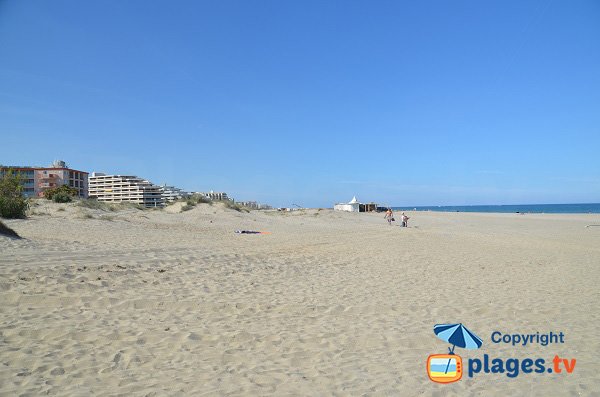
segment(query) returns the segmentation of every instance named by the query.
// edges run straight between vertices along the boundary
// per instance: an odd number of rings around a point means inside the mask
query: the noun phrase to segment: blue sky
[[[600,1],[238,1],[0,1],[0,164],[46,165],[54,159],[64,159],[72,168],[142,176],[156,183],[168,182],[190,190],[222,190],[243,201],[252,199],[276,205],[327,206],[353,198],[393,205],[439,205],[600,202]]]

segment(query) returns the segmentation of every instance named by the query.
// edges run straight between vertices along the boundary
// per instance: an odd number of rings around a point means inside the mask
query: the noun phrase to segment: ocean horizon
[[[553,213],[557,214],[578,213],[600,213],[600,203],[575,203],[573,204],[522,204],[500,205],[477,205],[455,206],[395,206],[391,208],[396,211],[426,211],[449,212],[474,212],[497,213]]]

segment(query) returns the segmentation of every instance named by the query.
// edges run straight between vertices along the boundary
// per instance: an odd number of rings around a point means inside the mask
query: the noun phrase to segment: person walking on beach
[[[408,221],[409,217],[405,215],[404,211],[401,216],[401,226],[404,227],[408,227]]]
[[[393,213],[391,209],[392,208],[388,208],[384,217],[384,219],[387,219],[389,225],[391,226],[391,222],[395,220],[393,217]]]

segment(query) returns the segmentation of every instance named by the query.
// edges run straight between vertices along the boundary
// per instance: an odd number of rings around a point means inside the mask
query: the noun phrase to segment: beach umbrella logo
[[[448,354],[437,354],[429,356],[427,362],[427,370],[429,378],[433,381],[439,383],[450,383],[455,382],[461,379],[463,371],[462,358],[458,355],[454,353],[456,347],[467,349],[477,349],[481,347],[483,343],[482,339],[480,338],[461,323],[457,324],[436,324],[433,329],[436,336],[446,342],[453,346],[448,348]]]

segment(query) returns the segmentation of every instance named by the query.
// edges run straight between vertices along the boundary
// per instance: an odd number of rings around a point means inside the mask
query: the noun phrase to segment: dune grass
[[[94,209],[113,212],[121,210],[132,209],[145,210],[146,208],[140,204],[134,203],[125,202],[115,203],[111,203],[99,201],[95,199],[78,199],[75,205],[85,208]]]
[[[228,201],[222,201],[225,207],[226,208],[234,210],[240,212],[244,212],[249,213],[250,211],[250,209],[246,207],[236,203],[232,201],[226,200]]]
[[[194,208],[195,206],[195,204],[191,205],[186,203],[186,204],[181,207],[181,212],[188,211]]]

